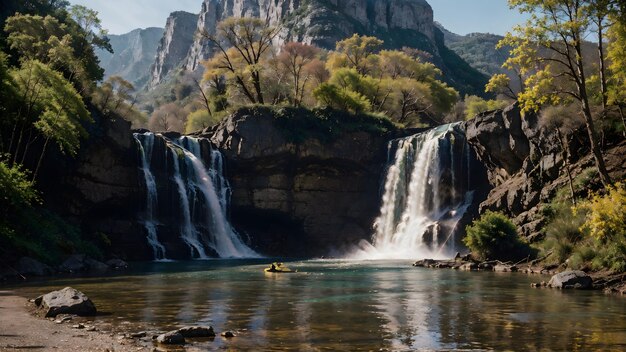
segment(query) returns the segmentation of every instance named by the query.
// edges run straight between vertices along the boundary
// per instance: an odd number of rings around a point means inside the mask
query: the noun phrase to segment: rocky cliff
[[[198,22],[197,30],[215,33],[216,24],[227,17],[254,17],[267,18],[272,25],[284,25],[285,29],[277,40],[277,44],[286,41],[298,41],[333,50],[336,42],[350,36],[354,33],[374,33],[399,29],[414,31],[416,36],[423,36],[424,43],[429,42],[431,47],[436,49],[432,7],[424,0],[394,0],[378,1],[368,0],[332,1],[311,0],[307,1],[295,0],[274,1],[268,0],[204,0]],[[196,70],[200,62],[212,56],[212,49],[201,37],[196,37],[184,65],[189,70]]]
[[[128,259],[147,259],[151,255],[141,226],[137,220],[137,210],[141,209],[144,193],[138,167],[137,148],[130,129],[130,123],[120,118],[114,119],[100,116],[96,111],[92,110],[95,123],[88,127],[90,138],[82,143],[78,156],[74,159],[63,156],[56,151],[51,151],[49,157],[45,158],[42,167],[42,176],[38,183],[44,197],[45,206],[71,222],[77,225],[85,238],[110,241],[111,247],[103,248],[103,252],[110,252]]]
[[[225,154],[228,177],[233,191],[231,209],[233,224],[240,230],[252,236],[254,248],[267,255],[308,256],[324,255],[353,246],[362,239],[371,239],[373,221],[378,214],[381,198],[380,189],[385,170],[388,135],[379,132],[347,131],[336,138],[327,138],[329,134],[311,135],[312,126],[302,131],[303,135],[293,136],[293,128],[281,127],[282,122],[280,117],[269,111],[240,110],[225,120],[207,135]]]
[[[562,145],[554,128],[546,128],[541,125],[537,116],[530,114],[522,115],[517,105],[513,105],[505,109],[481,114],[467,123],[467,140],[475,150],[483,164],[487,167],[489,180],[493,188],[484,202],[480,205],[480,212],[487,210],[501,211],[511,216],[518,226],[520,234],[532,240],[542,239],[541,230],[546,220],[541,210],[543,204],[548,203],[560,189],[568,187],[568,180],[564,167],[569,167],[572,176],[575,180],[586,173],[593,174],[595,164],[589,154],[586,132],[581,128],[566,136],[566,140],[569,150],[569,155],[563,154]],[[626,142],[619,138],[618,143],[607,145],[604,155],[609,171],[614,180],[623,179],[626,174]],[[591,177],[584,186],[575,191],[582,192],[600,188],[599,179]]]
[[[167,20],[164,32],[158,47],[155,60],[152,66],[148,86],[150,88],[159,84],[166,76],[170,71],[179,66],[186,56],[194,40],[198,15],[193,14],[181,11],[171,13]]]
[[[112,54],[105,50],[98,49],[96,53],[100,61],[101,67],[105,69],[105,78],[112,76],[120,76],[133,84],[136,88],[140,88],[147,83],[150,72],[150,67],[154,62],[157,51],[158,43],[164,32],[163,28],[148,28],[144,29],[136,29],[128,33],[121,35],[108,35],[114,53]]]
[[[334,49],[336,42],[353,34],[374,35],[385,41],[385,47],[397,49],[404,47],[416,48],[432,54],[433,62],[443,70],[445,79],[463,93],[481,94],[487,80],[485,76],[475,70],[454,53],[445,47],[442,33],[434,24],[432,7],[424,0],[352,0],[346,1],[324,0],[204,0],[194,28],[195,34],[176,35],[172,23],[182,23],[169,19],[152,72],[149,87],[153,88],[165,79],[166,75],[175,67],[181,67],[189,71],[201,69],[201,62],[214,54],[213,49],[206,40],[196,34],[204,31],[215,34],[216,24],[228,17],[259,17],[267,20],[273,25],[281,25],[283,30],[276,40],[277,46],[286,41],[298,41],[316,45],[328,49]],[[186,22],[184,31],[191,30]],[[169,51],[176,51],[175,55]]]

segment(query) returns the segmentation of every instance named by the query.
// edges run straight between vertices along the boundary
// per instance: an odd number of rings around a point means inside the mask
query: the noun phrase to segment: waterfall
[[[166,242],[175,247],[181,242],[188,250],[188,257],[196,259],[207,259],[213,256],[224,258],[258,257],[258,255],[244,243],[238,233],[234,230],[227,217],[230,197],[230,187],[223,173],[223,157],[219,150],[209,147],[210,154],[205,156],[209,160],[208,167],[203,162],[203,149],[199,139],[191,137],[184,137],[169,139],[161,135],[157,135],[164,143],[165,165],[155,180],[153,174],[155,166],[150,164],[146,148],[152,150],[155,136],[151,133],[134,135],[140,143],[142,154],[143,169],[146,176],[146,183],[149,194],[148,198],[147,213],[152,214],[153,221],[144,221],[153,224],[148,240],[151,245],[155,239],[158,244],[157,236],[171,240]],[[156,204],[151,203],[152,198],[156,199],[157,189],[167,195],[171,194],[170,214],[161,214],[167,218],[160,222],[154,220]],[[160,248],[165,251],[164,246],[159,244]]]
[[[157,236],[157,224],[155,220],[155,213],[158,203],[155,178],[151,171],[150,167],[154,141],[154,134],[141,134],[135,133],[134,137],[138,145],[146,189],[146,210],[143,222],[147,233],[147,240],[153,251],[153,258],[156,260],[162,260],[166,259],[165,248],[160,242]]]
[[[459,124],[451,124],[438,127],[429,131],[393,141],[389,143],[390,161],[385,182],[380,213],[374,224],[375,233],[371,244],[363,242],[351,257],[363,259],[401,259],[442,258],[452,256],[457,248],[455,235],[458,223],[472,203],[473,192],[469,183],[469,148]]]

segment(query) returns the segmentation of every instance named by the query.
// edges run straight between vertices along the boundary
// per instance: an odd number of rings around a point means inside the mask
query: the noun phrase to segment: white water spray
[[[364,240],[350,257],[361,259],[398,259],[445,258],[454,254],[456,240],[454,236],[457,225],[472,202],[473,192],[466,190],[470,187],[459,183],[467,178],[456,173],[469,173],[469,159],[462,155],[457,156],[456,143],[465,143],[464,138],[459,138],[460,133],[455,133],[458,123],[442,126],[416,135],[390,142],[390,151],[396,149],[388,169],[380,213],[374,224],[375,233],[371,244]]]

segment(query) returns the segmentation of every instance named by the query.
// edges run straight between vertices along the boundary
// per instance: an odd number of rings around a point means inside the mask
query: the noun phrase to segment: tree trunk
[[[32,181],[34,182],[36,180],[41,164],[45,154],[50,137],[47,137],[44,143],[43,149],[41,154],[40,155],[37,165],[33,174],[33,176]]]
[[[612,182],[606,168],[603,158],[600,146],[598,142],[592,115],[590,108],[586,85],[586,79],[582,57],[583,59],[580,41],[575,45],[576,55],[576,67],[578,75],[578,79],[576,83],[581,103],[581,106],[586,128],[588,133],[591,151],[601,180],[604,186],[608,186],[612,184]]]
[[[557,128],[557,137],[561,146],[561,152],[564,164],[564,168],[568,179],[568,182],[572,204],[575,206],[576,204],[575,192],[573,184],[573,181],[570,169],[570,165],[568,160],[569,158],[569,148],[565,141],[559,128]]]
[[[623,132],[622,130],[622,134],[625,138],[626,136],[626,118],[624,115],[624,108],[621,103],[616,106],[619,111],[619,115],[622,119],[622,125],[624,128]]]
[[[602,16],[598,16],[598,43],[597,50],[598,48],[599,71],[600,81],[601,85],[602,103],[601,122],[602,120],[601,139],[601,145],[605,145],[605,137],[604,126],[606,118],[608,106],[608,91],[606,75],[605,59],[603,41],[603,20]]]

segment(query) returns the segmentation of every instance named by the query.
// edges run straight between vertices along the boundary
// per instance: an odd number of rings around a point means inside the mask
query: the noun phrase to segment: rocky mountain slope
[[[174,69],[179,66],[181,61],[185,58],[190,47],[195,38],[196,28],[195,24],[199,16],[197,15],[182,11],[178,11],[170,14],[166,22],[165,30],[159,43],[156,55],[156,59],[150,69],[150,78],[148,84],[148,88],[153,88],[157,85]]]
[[[216,24],[225,18],[253,16],[267,19],[273,25],[281,25],[284,29],[276,41],[277,45],[285,41],[299,41],[316,45],[328,49],[334,49],[336,42],[355,33],[376,36],[384,40],[387,48],[413,47],[431,53],[434,62],[443,70],[445,80],[464,93],[481,94],[487,77],[475,70],[445,46],[442,32],[434,24],[432,7],[424,0],[352,0],[348,1],[326,0],[204,0],[196,24],[190,24],[195,20],[191,16],[179,17],[174,22],[170,16],[151,75],[149,86],[153,88],[165,79],[170,71],[175,67],[180,67],[190,71],[201,69],[200,62],[213,54],[211,46],[199,36],[190,34],[192,25],[196,33],[205,30],[210,33],[215,33]]]
[[[98,49],[96,52],[100,60],[100,64],[105,70],[105,78],[112,76],[120,76],[132,83],[136,88],[140,88],[147,83],[150,72],[150,67],[154,62],[156,55],[159,41],[164,32],[163,28],[152,27],[144,29],[136,29],[128,33],[120,35],[108,35],[114,53],[112,54],[105,50]]]

